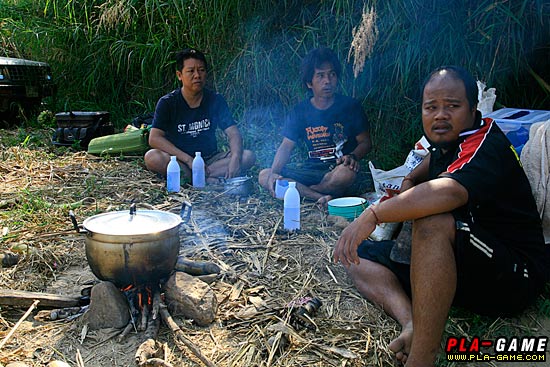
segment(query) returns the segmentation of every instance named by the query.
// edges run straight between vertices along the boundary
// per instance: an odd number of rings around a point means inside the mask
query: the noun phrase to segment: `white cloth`
[[[544,235],[546,243],[550,243],[550,120],[536,123],[531,126],[528,140],[521,153],[521,161],[531,186],[532,192],[536,202],[542,221]]]

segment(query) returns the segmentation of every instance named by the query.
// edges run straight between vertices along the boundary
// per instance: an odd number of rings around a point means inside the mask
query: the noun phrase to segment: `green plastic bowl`
[[[328,201],[328,211],[329,215],[340,216],[345,218],[349,220],[353,220],[356,218],[367,208],[368,204],[366,199],[359,197],[343,197]]]

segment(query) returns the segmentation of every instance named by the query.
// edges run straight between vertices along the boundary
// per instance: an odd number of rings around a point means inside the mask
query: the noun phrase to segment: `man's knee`
[[[322,189],[323,192],[339,195],[345,192],[348,188],[354,181],[357,173],[342,164],[337,166],[332,170],[330,172],[326,173],[322,180],[318,185],[313,185]]]
[[[242,160],[242,164],[244,168],[244,169],[248,169],[252,167],[255,163],[256,159],[256,157],[255,153],[250,150],[245,150],[243,151]]]
[[[258,181],[261,186],[267,189],[267,184],[268,178],[271,172],[271,170],[270,168],[266,168],[266,169],[261,170],[258,175]]]
[[[448,238],[452,243],[454,240],[456,228],[454,216],[450,213],[442,213],[418,219],[413,222],[413,232],[412,230],[413,241],[420,241],[431,240],[437,237],[441,237]]]
[[[145,153],[144,158],[144,162],[148,170],[160,173],[164,173],[164,169],[165,169],[169,159],[167,154],[159,150],[155,149],[150,149]]]
[[[349,183],[351,184],[355,179],[357,175],[356,172],[351,169],[347,166],[340,164],[335,167],[329,174],[331,174],[333,179],[337,180],[341,182]]]
[[[155,149],[150,149],[145,153],[144,158],[144,162],[147,168],[147,169],[151,170],[155,166],[158,161],[158,151]]]

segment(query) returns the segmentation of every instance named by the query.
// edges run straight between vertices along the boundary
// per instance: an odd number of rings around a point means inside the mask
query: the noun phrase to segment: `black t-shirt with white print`
[[[356,136],[369,129],[369,124],[367,118],[359,101],[347,96],[336,94],[334,102],[327,110],[320,110],[313,106],[309,98],[297,104],[287,116],[282,132],[283,136],[295,142],[304,141],[307,147],[308,157],[309,161],[331,161],[337,158],[337,153],[343,155],[351,153],[357,146]]]
[[[191,108],[182,96],[181,89],[177,89],[160,98],[156,107],[152,127],[162,129],[165,133],[165,137],[177,147],[193,157],[197,151],[201,152],[203,157],[209,157],[217,151],[216,128],[224,129],[236,124],[225,100],[221,95],[207,89],[203,90],[203,97],[200,105],[196,108]]]

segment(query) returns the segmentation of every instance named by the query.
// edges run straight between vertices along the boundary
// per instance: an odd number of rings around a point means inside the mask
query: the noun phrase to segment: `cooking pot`
[[[253,184],[252,177],[244,176],[239,177],[235,177],[227,179],[221,177],[219,178],[220,182],[224,184],[224,193],[229,195],[242,196],[248,196],[252,193],[253,189]]]
[[[121,289],[131,285],[137,285],[156,282],[169,276],[174,269],[180,248],[179,229],[183,217],[188,221],[192,205],[184,201],[180,216],[172,213],[158,210],[137,210],[133,203],[129,211],[116,211],[95,215],[85,220],[81,228],[77,223],[74,214],[70,212],[71,219],[78,232],[86,234],[86,256],[91,270],[99,279],[112,282]]]

